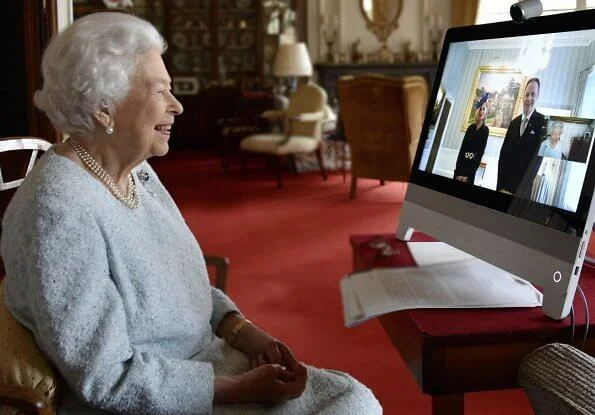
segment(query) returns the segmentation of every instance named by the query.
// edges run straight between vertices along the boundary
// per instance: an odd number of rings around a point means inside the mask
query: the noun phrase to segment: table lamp
[[[312,64],[309,55],[308,51],[304,43],[285,43],[280,45],[274,63],[273,74],[277,77],[281,78],[285,77],[289,79],[290,92],[294,90],[297,84],[297,77],[308,77],[312,76],[313,70]]]

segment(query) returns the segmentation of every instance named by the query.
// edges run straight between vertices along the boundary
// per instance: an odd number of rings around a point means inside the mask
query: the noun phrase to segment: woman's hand
[[[456,175],[455,180],[460,181],[466,183],[470,182],[469,181],[468,177],[466,176],[457,176]]]
[[[268,364],[279,364],[285,367],[291,372],[295,370],[295,367],[298,363],[290,349],[283,343],[277,340],[261,329],[251,323],[247,323],[238,334],[234,340],[233,346],[247,355],[251,361],[251,367],[254,368]]]
[[[300,396],[305,389],[307,381],[307,372],[305,367],[301,364],[297,363],[292,371],[278,364],[265,364],[240,375],[240,381],[241,389],[245,394],[243,402],[268,402],[277,403],[296,398]]]
[[[282,366],[277,364],[267,364],[251,370],[241,375],[232,377],[217,377],[215,381],[215,403],[237,403],[246,402],[269,403],[279,403],[299,397],[305,389],[307,381],[307,372],[305,367],[298,363],[295,367],[292,373]]]
[[[251,367],[254,368],[268,364],[278,364],[284,366],[289,372],[293,372],[298,362],[290,349],[283,343],[277,340],[247,320],[243,323],[244,319],[241,315],[234,313],[229,313],[221,322],[217,331],[217,335],[226,339],[230,345],[248,356],[251,362]],[[239,324],[241,327],[235,336],[231,333]]]

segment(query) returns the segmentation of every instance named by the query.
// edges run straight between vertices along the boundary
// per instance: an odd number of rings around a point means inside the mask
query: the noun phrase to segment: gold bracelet
[[[247,319],[244,318],[238,322],[231,330],[229,335],[227,339],[226,338],[227,343],[233,346],[238,335],[245,326],[248,323],[252,323]]]

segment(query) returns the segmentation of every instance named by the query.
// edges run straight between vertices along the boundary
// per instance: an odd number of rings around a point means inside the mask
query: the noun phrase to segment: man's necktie
[[[528,118],[526,118],[522,120],[520,130],[520,135],[522,136],[524,134],[529,121]]]

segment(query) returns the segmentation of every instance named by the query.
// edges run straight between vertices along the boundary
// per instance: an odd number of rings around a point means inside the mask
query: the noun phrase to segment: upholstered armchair
[[[341,78],[338,83],[339,96],[344,132],[351,151],[351,167],[352,171],[350,197],[355,198],[358,178],[379,179],[382,185],[386,181],[408,181],[421,130],[427,102],[428,90],[425,79],[419,76],[410,76],[398,79],[375,75],[367,75],[359,77]]]
[[[322,136],[321,131],[324,118],[327,98],[325,91],[320,87],[312,83],[307,83],[299,86],[289,99],[289,104],[286,110],[265,112],[261,115],[271,122],[277,121],[282,123],[283,129],[282,133],[258,134],[250,135],[242,140],[240,146],[243,153],[256,153],[266,155],[276,163],[277,185],[278,189],[282,187],[283,158],[290,157],[295,165],[294,156],[298,154],[316,153],[320,171],[325,181],[327,177],[322,160],[321,146]],[[242,169],[245,173],[245,154],[242,158]]]

